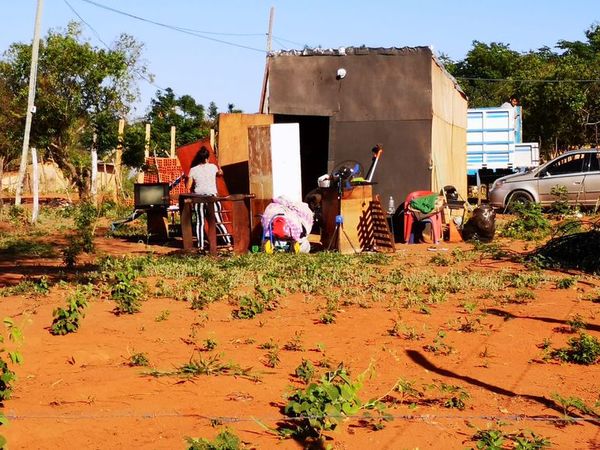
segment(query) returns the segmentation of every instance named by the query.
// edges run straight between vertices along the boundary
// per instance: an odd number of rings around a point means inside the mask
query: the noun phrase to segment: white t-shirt
[[[194,180],[194,192],[203,195],[217,195],[216,176],[219,170],[217,166],[211,163],[206,163],[204,164],[200,164],[191,168],[189,173],[189,177]]]

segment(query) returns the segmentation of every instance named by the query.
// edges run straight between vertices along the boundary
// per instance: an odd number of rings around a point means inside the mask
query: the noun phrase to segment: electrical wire
[[[547,79],[518,79],[496,78],[465,77],[455,76],[455,78],[459,80],[476,81],[503,82],[509,82],[532,83],[595,83],[600,82],[600,79],[571,79],[567,80]]]
[[[231,42],[207,36],[204,36],[209,32],[197,31],[192,31],[189,29],[171,25],[151,20],[104,5],[91,0],[79,0],[105,10],[106,10],[135,19],[140,21],[183,33],[203,39],[231,46],[263,53],[267,53],[265,50],[241,44]],[[235,34],[226,34],[230,36]]]
[[[83,23],[87,26],[101,43],[110,51],[110,46],[104,41],[100,35],[90,23],[85,20],[69,2],[68,0],[63,0],[71,10],[79,19]],[[159,86],[153,81],[144,74],[138,69],[134,67],[133,71],[142,79],[151,85],[162,91],[165,91],[165,89]]]

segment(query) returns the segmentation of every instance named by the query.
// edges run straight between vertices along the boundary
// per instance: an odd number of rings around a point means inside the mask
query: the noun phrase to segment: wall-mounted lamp
[[[337,80],[341,80],[341,79],[345,78],[345,77],[347,73],[346,69],[342,68],[339,68],[336,73],[336,78]]]

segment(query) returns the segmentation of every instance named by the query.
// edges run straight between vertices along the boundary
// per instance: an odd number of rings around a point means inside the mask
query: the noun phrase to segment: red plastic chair
[[[416,191],[409,193],[405,200],[404,207],[404,241],[408,244],[414,242],[413,226],[415,222],[419,222],[415,219],[413,212],[408,208],[411,200],[420,197],[434,194],[434,192],[422,190],[424,191]],[[434,213],[420,221],[429,221],[431,224],[432,241],[436,244],[442,239],[442,213],[441,211]]]

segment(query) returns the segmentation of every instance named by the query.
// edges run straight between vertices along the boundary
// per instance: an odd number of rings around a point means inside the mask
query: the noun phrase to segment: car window
[[[583,164],[585,160],[585,153],[578,153],[563,157],[552,163],[546,168],[546,172],[550,175],[562,175],[566,174],[579,173],[583,171]]]
[[[592,172],[596,171],[600,171],[600,153],[594,153],[590,154],[590,160],[589,171]]]

